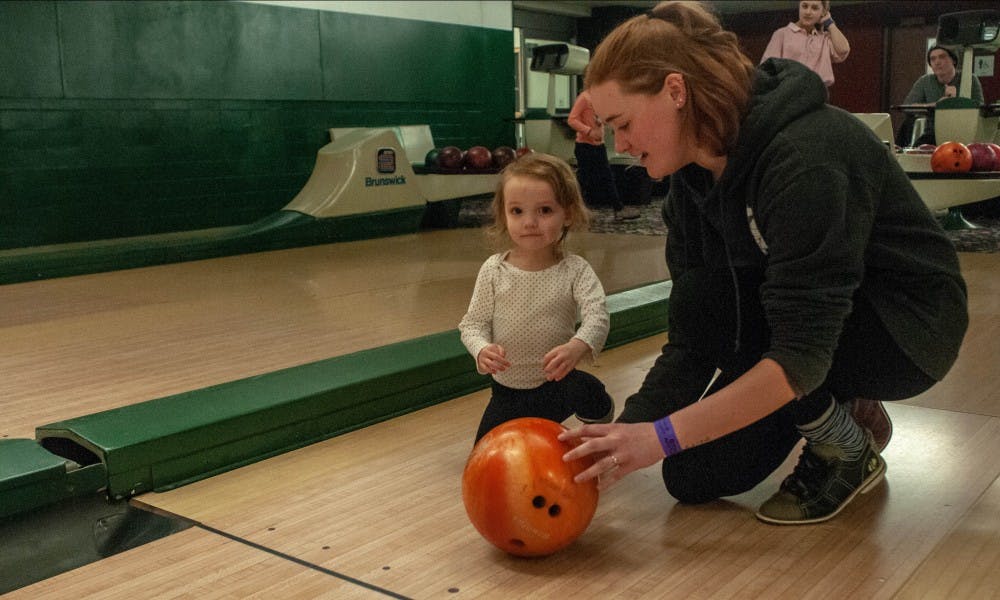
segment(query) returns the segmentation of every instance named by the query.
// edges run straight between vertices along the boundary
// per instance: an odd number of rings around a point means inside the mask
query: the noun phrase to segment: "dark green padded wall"
[[[379,110],[407,113],[415,110],[431,119],[433,135],[439,146],[454,144],[464,148],[476,144],[513,144],[514,82],[513,32],[454,26],[445,26],[416,21],[372,18],[364,16],[325,12],[320,14],[323,40],[358,40],[354,45],[323,44],[324,97],[338,102],[355,103],[362,99],[377,101]],[[375,105],[358,105],[356,109],[368,114]]]
[[[319,59],[318,12],[234,2],[68,2],[58,3],[66,96],[96,98],[162,98],[323,100]]]
[[[312,170],[317,150],[329,141],[327,128],[428,123],[439,145],[512,144],[513,84],[512,35],[510,31],[235,2],[0,2],[0,205],[0,249],[250,223],[285,206],[302,187]]]
[[[58,97],[62,95],[61,79],[59,75],[59,51],[54,3],[49,2],[20,2],[6,0],[0,3],[0,28],[3,38],[0,51],[0,98],[19,97]]]

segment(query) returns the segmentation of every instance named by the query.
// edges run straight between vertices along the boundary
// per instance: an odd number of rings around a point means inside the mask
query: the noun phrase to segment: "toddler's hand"
[[[506,370],[510,365],[506,358],[504,349],[499,344],[490,344],[482,349],[477,358],[477,368],[480,373],[488,374],[492,375]]]
[[[552,349],[543,358],[543,369],[549,381],[559,381],[575,368],[579,361],[590,351],[590,347],[584,342],[578,338],[573,338],[568,342]]]

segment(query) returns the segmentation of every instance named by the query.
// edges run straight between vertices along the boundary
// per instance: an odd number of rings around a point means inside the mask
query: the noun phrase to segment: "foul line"
[[[197,522],[195,526],[237,542],[306,567],[385,595],[402,600],[412,600],[411,598],[323,567],[296,557],[209,526]]]

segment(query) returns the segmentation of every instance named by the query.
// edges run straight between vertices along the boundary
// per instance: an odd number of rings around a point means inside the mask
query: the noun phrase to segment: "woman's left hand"
[[[595,461],[593,465],[575,477],[575,481],[582,482],[599,477],[598,488],[602,490],[612,486],[628,474],[634,471],[654,464],[666,456],[658,439],[653,423],[636,423],[588,424],[576,429],[565,431],[558,436],[560,440],[572,443],[579,441],[579,445],[564,455],[564,461],[569,461],[586,456],[593,456]]]

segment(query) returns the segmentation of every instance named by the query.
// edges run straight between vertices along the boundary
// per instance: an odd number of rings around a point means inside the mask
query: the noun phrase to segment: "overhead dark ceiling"
[[[986,1],[948,0],[837,0],[832,11],[837,14],[846,11],[853,14],[885,17],[898,19],[916,15],[938,15],[956,11],[994,9],[998,8],[996,0]],[[595,10],[599,12],[617,7],[645,10],[657,5],[658,0],[512,0],[515,9],[583,18],[590,17]],[[720,15],[737,18],[761,13],[786,12],[790,15],[797,15],[797,3],[793,0],[703,0],[705,4],[710,6]]]
[[[625,6],[634,8],[647,9],[651,8],[657,4],[656,0],[514,0],[513,5],[516,9],[578,17],[589,17],[594,8],[617,7]],[[710,5],[720,14],[734,14],[776,11],[796,11],[795,2],[787,0],[706,0],[706,4]],[[842,0],[838,4],[860,3],[864,0]]]

